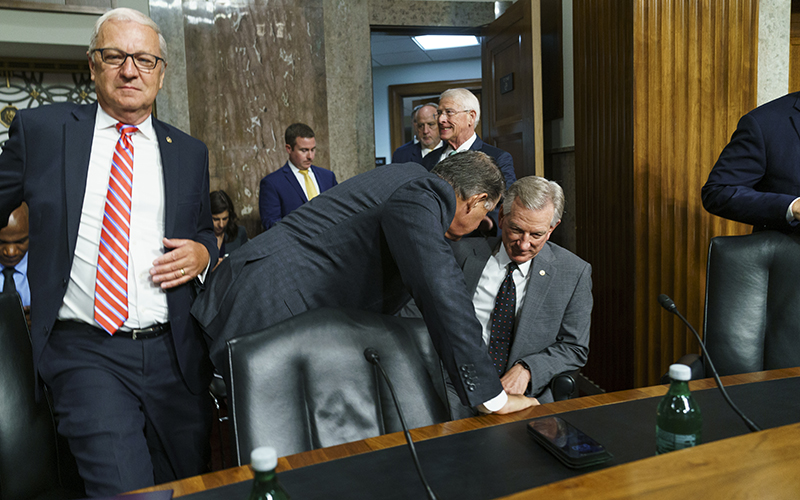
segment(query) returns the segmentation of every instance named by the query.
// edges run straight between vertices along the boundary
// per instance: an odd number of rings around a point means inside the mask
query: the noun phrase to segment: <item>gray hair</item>
[[[491,209],[495,202],[499,200],[505,188],[505,180],[503,175],[496,163],[491,157],[482,152],[476,151],[464,151],[449,156],[437,164],[431,172],[437,175],[446,181],[453,187],[456,194],[461,200],[465,200],[477,194],[485,193],[489,196],[484,207]]]
[[[154,30],[157,34],[159,39],[160,57],[167,60],[167,45],[159,27],[150,17],[136,10],[128,8],[117,8],[107,12],[96,21],[90,38],[89,49],[90,53],[97,48],[98,37],[103,24],[107,21],[131,21],[148,27]]]
[[[508,190],[505,195],[503,206],[503,212],[505,216],[510,213],[514,200],[518,199],[523,206],[530,210],[542,210],[551,204],[554,208],[554,214],[551,222],[550,227],[555,227],[558,223],[563,213],[564,204],[565,200],[563,191],[559,184],[554,181],[550,181],[542,177],[534,176],[527,176],[517,180]]]
[[[434,108],[434,112],[438,111],[438,104],[434,103],[427,103],[418,105],[413,109],[412,114],[412,120],[415,125],[417,121],[417,112],[423,108],[429,106]]]
[[[454,89],[449,89],[442,93],[440,97],[440,100],[447,98],[452,100],[459,104],[463,109],[458,111],[471,110],[476,113],[475,120],[476,124],[480,119],[480,103],[475,95],[467,89],[461,88]]]

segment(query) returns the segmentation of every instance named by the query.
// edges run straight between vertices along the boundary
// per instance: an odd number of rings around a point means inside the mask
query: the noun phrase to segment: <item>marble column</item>
[[[330,169],[330,154],[322,0],[248,0],[237,2],[183,2],[183,10],[186,47],[187,86],[192,135],[204,141],[209,147],[212,190],[223,188],[230,196],[251,237],[261,230],[258,214],[258,191],[261,178],[282,166],[287,159],[283,135],[287,126],[296,122],[306,123],[315,130],[317,149],[315,165]]]

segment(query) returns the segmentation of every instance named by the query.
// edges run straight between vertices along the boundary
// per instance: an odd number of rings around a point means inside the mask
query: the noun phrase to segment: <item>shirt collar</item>
[[[13,267],[16,271],[21,273],[25,276],[27,272],[28,258],[28,252],[26,252],[20,261],[14,266]],[[0,264],[0,268],[1,268],[5,267]]]
[[[444,153],[448,153],[452,151],[459,152],[465,151],[469,150],[477,138],[477,134],[473,132],[472,136],[458,147],[457,149],[453,150],[452,146],[448,142]]]
[[[298,174],[300,173],[300,169],[293,164],[290,160],[287,160],[287,163],[290,168],[294,174]],[[311,165],[308,169],[309,173],[313,173],[312,169]]]
[[[495,256],[499,263],[502,267],[506,267],[510,262],[512,262],[505,248],[504,244],[501,239],[500,245],[495,251]],[[526,277],[529,271],[531,265],[535,258],[522,263],[517,263],[517,266],[522,276]]]
[[[112,117],[98,104],[96,117],[95,130],[101,130],[115,127],[119,121]],[[151,140],[155,138],[155,134],[152,119],[152,114],[143,122],[136,126],[139,132],[146,138]]]

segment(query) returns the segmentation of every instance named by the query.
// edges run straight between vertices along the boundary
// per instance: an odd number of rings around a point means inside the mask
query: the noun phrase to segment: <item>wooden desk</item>
[[[678,487],[684,494],[691,490],[693,495],[705,487],[709,498],[752,498],[739,493],[764,491],[766,481],[778,488],[772,498],[790,498],[780,491],[791,491],[796,499],[800,488],[798,471],[800,463],[800,425],[797,424],[711,443],[692,449],[621,465],[519,493],[508,498],[532,498],[540,492],[563,498],[674,498]],[[540,406],[509,415],[488,415],[415,429],[410,432],[415,442],[497,425],[575,410],[659,396],[666,392],[667,386],[661,385],[563,401]],[[402,433],[394,433],[360,441],[301,453],[280,458],[278,468],[279,472],[382,449],[403,445],[405,441]],[[172,489],[177,497],[253,478],[250,466],[242,466],[168,483],[139,491]],[[726,386],[800,376],[800,367],[724,377],[723,382]],[[692,391],[714,387],[713,378],[690,382]],[[726,488],[737,493],[718,496]],[[731,461],[733,454],[746,458]],[[598,496],[598,492],[605,492],[606,496]]]

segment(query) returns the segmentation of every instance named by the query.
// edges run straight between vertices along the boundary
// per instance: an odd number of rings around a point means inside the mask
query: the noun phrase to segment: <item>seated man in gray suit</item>
[[[227,373],[226,340],[263,329],[304,312],[325,307],[351,308],[388,314],[395,313],[413,296],[421,311],[432,340],[462,403],[488,411],[511,412],[537,404],[536,400],[519,394],[507,395],[481,341],[481,326],[474,317],[471,299],[448,242],[471,232],[496,205],[506,186],[501,172],[492,159],[482,152],[466,152],[441,161],[431,173],[418,164],[405,164],[403,168],[379,168],[356,176],[310,200],[283,219],[281,223],[253,239],[220,263],[207,287],[193,304],[192,312],[208,336],[211,358],[221,373]]]
[[[555,375],[584,366],[587,362],[591,311],[593,303],[591,291],[591,266],[580,258],[548,240],[559,223],[564,204],[563,190],[556,183],[533,175],[516,181],[507,191],[498,217],[503,237],[486,239],[470,238],[452,244],[459,267],[463,270],[468,289],[472,296],[477,318],[483,329],[483,338],[506,393],[534,396],[542,403],[553,401],[548,384]],[[472,409],[451,403],[455,419],[473,415]]]

